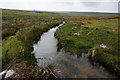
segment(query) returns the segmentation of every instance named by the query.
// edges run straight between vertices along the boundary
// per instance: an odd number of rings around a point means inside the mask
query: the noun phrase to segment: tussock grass
[[[107,65],[103,65],[109,67],[109,70],[115,72],[119,74],[120,72],[120,63],[119,65],[120,59],[120,55],[118,51],[119,47],[118,44],[119,39],[118,38],[118,19],[110,19],[106,17],[105,18],[107,19],[100,19],[100,17],[97,18],[99,19],[94,19],[94,18],[90,20],[86,18],[81,21],[73,20],[68,21],[65,25],[61,26],[56,32],[55,36],[59,39],[59,43],[58,46],[63,47],[66,52],[70,52],[74,54],[81,55],[81,53],[87,53],[89,52],[93,55],[90,58],[97,62],[101,63],[102,65],[105,64]],[[102,44],[103,44],[107,47],[105,48],[100,47],[101,43]],[[93,54],[93,50],[95,51]],[[84,21],[84,25],[83,23]],[[80,35],[77,35],[78,34]],[[110,68],[111,67],[113,68]]]
[[[119,73],[118,69],[120,68],[119,64],[120,60],[116,58],[120,58],[120,54],[118,52],[118,22],[116,18],[115,19],[116,16],[103,16],[90,15],[92,16],[86,15],[88,16],[82,15],[74,15],[68,14],[43,12],[35,11],[29,11],[9,10],[2,10],[3,12],[3,17],[2,15],[3,20],[2,25],[3,25],[2,30],[2,41],[3,39],[2,45],[3,69],[5,69],[8,67],[17,63],[27,61],[28,64],[29,62],[29,66],[33,65],[36,61],[35,57],[31,53],[33,49],[32,47],[35,42],[38,41],[42,33],[57,25],[63,21],[66,21],[67,23],[59,28],[55,34],[55,35],[59,40],[58,46],[60,47],[64,47],[65,51],[71,52],[74,54],[82,55],[80,54],[84,52],[86,53],[95,50],[95,54],[92,58],[101,63],[103,63],[108,64],[109,68],[111,66],[111,62],[112,62],[112,66],[113,64],[116,65],[111,67],[115,68]],[[34,78],[38,75],[40,75],[45,78],[51,76],[46,73],[50,73],[50,70],[37,67],[34,66],[32,76],[33,74],[32,78]],[[104,44],[108,47],[104,49],[100,47],[101,44]],[[37,73],[33,72],[37,70]],[[117,68],[115,67],[118,66]],[[45,73],[44,75],[42,74]]]
[[[11,67],[18,63],[23,62],[25,62],[29,64],[28,67],[30,67],[36,64],[36,60],[34,54],[31,54],[31,53],[33,50],[33,44],[40,39],[40,35],[41,36],[43,32],[47,31],[51,28],[56,26],[62,22],[59,18],[55,13],[44,13],[46,12],[39,13],[30,11],[26,11],[8,10],[3,10],[3,19],[2,38],[3,39],[2,44],[2,55],[3,63],[2,61],[3,66],[3,70],[8,69],[6,68]],[[33,68],[33,72],[32,74],[34,74],[37,72],[34,72],[36,69],[37,68]],[[27,77],[31,77],[29,73]],[[43,73],[38,70],[36,71],[38,72]],[[49,73],[45,74],[47,75],[49,75]],[[19,76],[23,74],[18,74]],[[35,75],[39,76],[39,74],[37,74]],[[28,72],[23,71],[26,73]],[[35,78],[35,76],[32,77]],[[50,76],[46,77],[48,78]],[[28,70],[27,68],[26,71]],[[22,65],[21,63],[20,65]],[[32,69],[31,67],[30,69]],[[43,77],[45,77],[44,75]]]

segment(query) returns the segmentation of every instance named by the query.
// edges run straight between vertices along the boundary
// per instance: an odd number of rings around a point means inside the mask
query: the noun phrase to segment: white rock
[[[1,80],[3,75],[8,71],[6,70],[4,70],[4,71],[0,73],[0,80]]]
[[[64,24],[67,22],[63,21],[63,25]]]
[[[5,78],[8,78],[12,76],[15,72],[14,70],[8,70],[6,73]]]
[[[72,35],[78,36],[81,34],[79,33],[75,33]]]
[[[104,48],[108,47],[104,44],[100,44],[100,47]]]
[[[92,53],[92,57],[96,56],[95,55],[95,50],[93,50]]]

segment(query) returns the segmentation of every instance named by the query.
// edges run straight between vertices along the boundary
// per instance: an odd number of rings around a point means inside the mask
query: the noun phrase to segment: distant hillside
[[[110,13],[98,12],[70,12],[66,11],[63,11],[59,12],[56,13],[63,13],[70,14],[83,15],[118,15],[118,13]]]

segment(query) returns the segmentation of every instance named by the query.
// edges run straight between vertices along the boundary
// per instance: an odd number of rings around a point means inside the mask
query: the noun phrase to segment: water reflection
[[[38,65],[44,67],[45,67],[54,62],[54,58],[57,54],[56,55],[57,51],[57,40],[54,36],[55,31],[61,26],[66,23],[64,21],[63,23],[56,27],[51,29],[47,32],[42,35],[40,40],[39,40],[37,44],[34,44],[33,48],[34,46],[34,51],[33,51],[35,54],[36,59],[37,57]]]
[[[47,32],[42,35],[40,40],[39,40],[37,44],[34,44],[34,50],[33,52],[35,53],[35,57],[37,58],[38,65],[43,67],[47,67],[48,65],[53,63],[57,64],[56,69],[56,73],[58,77],[63,78],[107,78],[114,77],[114,76],[109,74],[102,66],[98,67],[92,65],[88,58],[88,54],[83,53],[81,56],[73,55],[70,54],[72,53],[64,52],[63,48],[59,51],[57,51],[57,40],[54,36],[55,31],[61,26],[66,23],[64,21],[63,23],[56,27],[51,29]]]
[[[83,53],[81,56],[81,57],[78,58],[77,55],[70,55],[70,53],[66,52],[65,53],[63,49],[61,49],[58,54],[56,60],[57,65],[58,63],[57,68],[57,70],[59,70],[62,72],[57,74],[57,75],[62,78],[67,78],[65,77],[72,78],[77,78],[75,77],[80,78],[108,78],[112,77],[111,78],[115,76],[110,75],[102,66],[96,67],[98,66],[93,66],[89,60],[88,58],[88,54]]]

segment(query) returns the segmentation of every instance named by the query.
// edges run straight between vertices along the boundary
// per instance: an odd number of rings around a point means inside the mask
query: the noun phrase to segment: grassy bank
[[[85,17],[81,20],[81,19],[74,20],[70,20],[64,25],[57,30],[55,36],[59,39],[59,43],[58,44],[59,48],[61,48],[63,47],[66,52],[70,52],[74,54],[81,55],[81,53],[89,53],[90,55],[90,60],[92,60],[95,64],[95,62],[99,62],[100,63],[108,69],[108,70],[116,73],[116,75],[120,75],[120,54],[118,52],[118,19],[112,19],[108,18],[105,16],[101,18],[101,16],[98,16],[95,18],[91,16],[92,17],[87,17],[83,16]]]
[[[56,26],[62,22],[62,21],[66,21],[67,23],[59,28],[55,34],[55,35],[58,39],[59,40],[58,47],[61,48],[63,47],[66,52],[70,52],[74,54],[81,55],[81,53],[89,53],[90,55],[90,59],[94,62],[98,62],[102,64],[106,64],[104,66],[110,70],[117,73],[120,73],[120,55],[118,52],[118,26],[118,22],[116,16],[101,16],[93,15],[89,16],[81,15],[77,14],[77,15],[73,14],[51,13],[47,12],[31,11],[8,10],[2,10],[3,12],[3,17],[2,15],[3,20],[2,25],[3,23],[2,32],[2,52],[3,66],[3,70],[8,69],[12,69],[16,71],[16,74],[11,77],[16,78],[27,78],[38,79],[36,78],[45,79],[49,78],[53,75],[55,78],[54,73],[50,70],[54,67],[51,65],[46,68],[38,67],[36,64],[36,60],[34,54],[30,54],[33,50],[33,44],[39,40],[42,33],[47,31],[51,28]]]
[[[46,68],[39,68],[36,64],[36,60],[34,54],[31,54],[31,53],[33,50],[33,44],[39,40],[42,33],[57,25],[61,23],[61,21],[58,16],[54,13],[36,12],[25,11],[9,10],[3,10],[3,19],[2,38],[2,55],[3,63],[2,61],[3,69],[3,70],[8,69],[12,69],[16,71],[16,74],[11,77],[16,78],[41,78],[39,79],[46,78],[50,78],[51,74],[48,74],[51,72]],[[44,73],[44,74],[41,73],[45,72]],[[20,75],[23,74],[23,76]],[[45,71],[48,70],[47,72]],[[15,66],[17,67],[14,67]],[[30,72],[32,73],[29,73]],[[40,75],[41,74],[43,75]]]
[[[4,9],[6,10],[2,10],[3,15],[2,16],[2,39],[6,38],[7,37],[15,34],[19,29],[24,28],[35,26],[43,25],[45,24],[51,26],[52,22],[54,25],[54,21],[56,23],[60,21],[61,16],[60,15],[55,13],[41,12],[35,11],[37,12],[33,11],[28,11],[12,10],[8,10]]]

